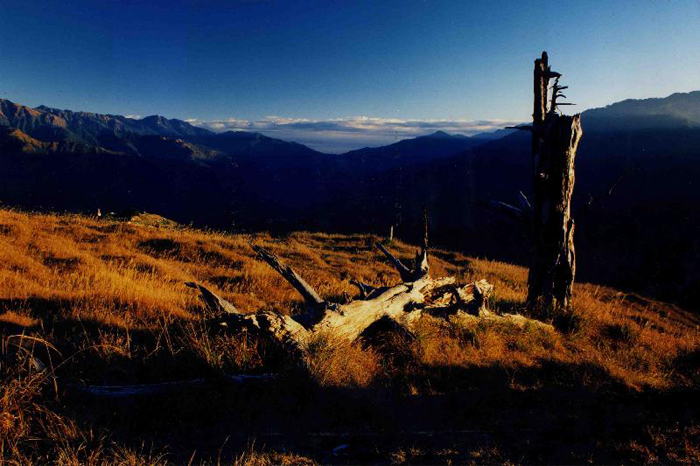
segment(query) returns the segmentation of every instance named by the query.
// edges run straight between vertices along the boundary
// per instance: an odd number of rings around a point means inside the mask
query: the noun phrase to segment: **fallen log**
[[[230,314],[239,314],[239,312],[233,304],[225,300],[199,284],[192,282],[186,282],[185,286],[198,290],[200,293],[200,298],[205,304],[207,308],[213,315],[218,317]]]
[[[250,331],[277,344],[294,360],[306,368],[309,345],[319,337],[328,337],[337,342],[352,342],[365,338],[376,338],[376,323],[388,324],[390,328],[412,335],[417,322],[426,315],[439,319],[446,325],[459,325],[478,320],[490,322],[506,322],[522,327],[529,325],[551,328],[550,325],[515,314],[498,315],[488,310],[488,301],[494,290],[494,286],[484,279],[458,286],[454,277],[433,278],[429,276],[427,232],[422,247],[417,254],[413,270],[406,266],[382,245],[377,246],[396,268],[403,280],[399,285],[379,288],[354,280],[350,280],[359,290],[359,296],[345,305],[327,302],[294,270],[273,253],[259,246],[252,246],[258,257],[265,261],[296,289],[305,300],[306,311],[294,316],[268,311],[245,313],[215,292],[198,283],[187,281],[186,286],[199,291],[199,296],[210,316],[209,323],[227,332]],[[275,379],[275,374],[258,375],[234,375],[135,385],[93,385],[71,384],[66,386],[67,392],[100,400],[131,400],[224,386],[235,386],[269,382]]]
[[[410,334],[418,320],[425,315],[443,319],[448,323],[462,316],[491,320],[507,320],[518,324],[532,320],[516,314],[500,316],[487,310],[488,299],[493,294],[493,286],[484,279],[458,286],[454,277],[433,278],[429,276],[427,232],[422,247],[417,254],[413,269],[409,268],[378,242],[377,247],[386,256],[402,278],[403,282],[393,287],[377,288],[354,280],[350,280],[359,290],[359,296],[346,304],[328,303],[296,272],[273,253],[259,246],[252,247],[260,258],[266,262],[292,285],[302,296],[306,304],[306,311],[294,316],[268,311],[247,314],[239,311],[232,304],[200,284],[187,284],[199,290],[202,301],[218,318],[217,323],[234,332],[244,328],[280,345],[291,354],[304,362],[309,343],[320,336],[329,337],[336,341],[352,342],[363,337],[365,331],[378,321],[389,321],[391,327],[401,329]]]

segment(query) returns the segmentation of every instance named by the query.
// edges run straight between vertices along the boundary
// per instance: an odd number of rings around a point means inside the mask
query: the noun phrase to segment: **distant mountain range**
[[[516,224],[491,207],[495,201],[517,204],[520,191],[530,192],[530,135],[510,129],[469,137],[439,132],[381,147],[361,149],[338,155],[324,154],[302,145],[247,132],[215,133],[180,120],[151,116],[141,119],[40,107],[30,108],[0,98],[0,203],[34,209],[93,212],[98,208],[111,211],[140,210],[162,214],[180,222],[219,228],[284,230],[307,229],[385,233],[392,224],[397,233],[408,240],[418,229],[420,207],[426,204],[430,212],[433,241],[477,255],[523,263],[527,261],[527,227]],[[577,159],[577,177],[574,202],[580,277],[682,301],[693,306],[700,301],[700,216],[697,207],[700,197],[700,91],[660,99],[628,100],[582,113],[584,134]]]
[[[140,119],[127,118],[122,116],[60,110],[44,106],[30,108],[0,98],[0,125],[16,129],[31,137],[44,142],[67,142],[100,148],[110,152],[152,158],[169,157],[174,144],[179,146],[178,159],[188,153],[191,160],[201,159],[208,160],[241,154],[252,155],[256,154],[269,155],[282,154],[297,155],[320,154],[315,151],[297,143],[280,141],[257,133],[233,132],[215,133],[180,120],[155,115]],[[20,139],[24,136],[17,134]]]
[[[366,166],[368,171],[375,173],[394,168],[423,163],[445,158],[475,147],[485,142],[483,139],[472,138],[462,135],[451,135],[442,131],[438,131],[428,135],[404,140],[385,146],[374,148],[365,148],[348,152],[341,156],[355,161],[359,161]]]
[[[665,98],[629,99],[602,108],[589,110],[584,112],[590,124],[597,124],[599,119],[605,120],[618,119],[620,124],[625,124],[631,129],[643,129],[649,127],[655,128],[661,126],[667,129],[673,128],[696,127],[700,126],[700,90],[688,93],[675,93]]]

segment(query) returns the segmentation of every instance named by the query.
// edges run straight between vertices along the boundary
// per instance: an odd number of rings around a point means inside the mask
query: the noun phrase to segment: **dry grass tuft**
[[[269,452],[261,449],[257,449],[253,443],[229,463],[233,466],[312,466],[317,463],[305,457],[289,453]]]
[[[310,371],[314,378],[322,386],[348,387],[363,388],[369,387],[382,372],[382,365],[378,353],[370,349],[363,349],[359,343],[349,344],[344,342],[340,343],[335,341],[330,337],[321,335],[308,343]]]

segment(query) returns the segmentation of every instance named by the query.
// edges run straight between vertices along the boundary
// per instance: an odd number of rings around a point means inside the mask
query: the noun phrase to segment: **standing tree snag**
[[[558,102],[558,98],[565,98],[561,91],[567,88],[559,85],[560,74],[550,70],[547,53],[543,52],[541,58],[535,60],[534,79],[534,106],[532,131],[532,172],[533,188],[532,211],[532,254],[528,282],[527,306],[530,310],[547,312],[569,309],[575,272],[575,256],[573,239],[574,227],[570,204],[575,180],[574,165],[577,147],[582,134],[580,115],[568,116],[557,112],[558,106],[571,104]],[[554,79],[550,102],[548,106],[549,85],[550,79]]]
[[[398,259],[391,254],[379,241],[376,245],[392,264],[399,273],[404,282],[409,282],[416,281],[428,275],[429,271],[428,256],[428,218],[427,211],[424,207],[423,212],[423,234],[422,247],[416,254],[413,271],[406,266]]]

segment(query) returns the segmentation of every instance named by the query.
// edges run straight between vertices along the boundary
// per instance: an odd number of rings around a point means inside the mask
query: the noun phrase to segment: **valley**
[[[6,205],[31,209],[92,213],[97,210],[158,213],[181,223],[240,232],[313,230],[321,232],[386,234],[392,225],[399,238],[411,241],[420,221],[421,204],[429,208],[435,243],[467,253],[527,265],[527,226],[517,224],[492,205],[499,202],[517,205],[520,192],[531,197],[529,135],[512,130],[470,138],[441,132],[376,148],[368,148],[341,154],[323,154],[301,145],[246,132],[215,133],[183,122],[155,116],[137,120],[118,116],[66,111],[42,107],[31,109],[3,99],[2,114],[0,200]],[[627,101],[582,113],[586,135],[579,150],[573,207],[578,221],[579,277],[697,308],[700,258],[700,220],[695,207],[700,200],[695,181],[700,173],[700,124],[696,116],[700,105],[700,91],[657,99]],[[634,275],[623,272],[631,267],[638,272]]]

